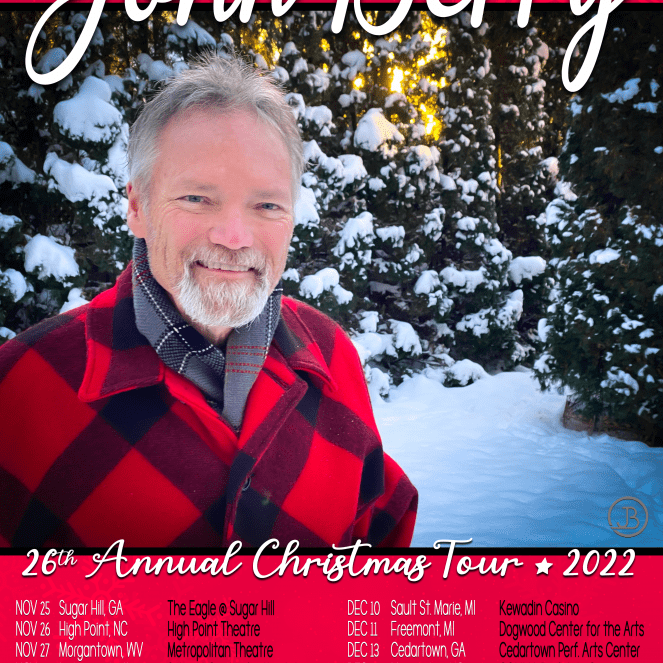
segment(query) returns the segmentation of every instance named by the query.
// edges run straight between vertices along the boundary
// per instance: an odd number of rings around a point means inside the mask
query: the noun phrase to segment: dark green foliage
[[[595,417],[605,413],[619,423],[644,430],[653,438],[661,435],[663,406],[663,327],[662,323],[663,245],[663,193],[663,152],[661,127],[661,38],[663,23],[659,14],[617,14],[592,77],[570,106],[570,124],[562,160],[564,178],[573,185],[573,195],[567,191],[565,200],[555,200],[548,212],[548,230],[555,257],[551,264],[558,272],[558,285],[548,319],[549,330],[546,353],[537,365],[540,382],[545,386],[561,383],[573,389],[586,413]]]
[[[451,66],[445,74],[449,84],[440,95],[441,112],[445,126],[444,139],[441,144],[443,170],[448,175],[439,194],[440,201],[446,212],[443,237],[433,262],[449,292],[453,305],[440,321],[447,326],[450,346],[455,359],[466,357],[497,367],[509,366],[516,358],[516,335],[514,329],[520,314],[523,293],[509,291],[507,280],[508,268],[512,255],[498,239],[497,208],[498,185],[495,135],[491,122],[491,91],[496,81],[487,40],[488,24],[475,30],[470,27],[469,14],[464,13],[449,22],[448,45]]]

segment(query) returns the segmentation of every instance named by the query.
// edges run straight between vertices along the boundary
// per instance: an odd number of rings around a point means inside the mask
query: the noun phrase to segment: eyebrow
[[[267,198],[276,197],[278,198],[284,195],[293,195],[289,187],[282,189],[259,190],[252,194],[259,198]]]
[[[215,193],[219,190],[216,185],[192,179],[184,179],[178,185],[178,187],[188,188],[192,188],[199,191],[207,193]],[[286,196],[291,196],[292,192],[289,186],[282,189],[267,189],[252,191],[252,195],[259,198],[266,198]]]
[[[182,181],[177,185],[178,187],[191,188],[206,192],[213,192],[217,190],[217,188],[215,185],[203,182],[196,180],[191,180],[187,179]]]

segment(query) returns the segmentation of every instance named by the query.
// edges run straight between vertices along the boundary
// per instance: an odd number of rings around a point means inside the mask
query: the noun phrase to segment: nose
[[[209,231],[209,239],[211,243],[223,246],[231,250],[235,250],[252,247],[254,241],[253,232],[249,221],[240,209],[225,209],[215,216],[213,223]]]

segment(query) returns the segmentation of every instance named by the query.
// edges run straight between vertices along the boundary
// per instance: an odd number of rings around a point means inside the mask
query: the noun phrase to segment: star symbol
[[[540,562],[534,564],[537,568],[537,576],[542,573],[548,575],[549,568],[553,566],[553,564],[548,562],[546,557]]]

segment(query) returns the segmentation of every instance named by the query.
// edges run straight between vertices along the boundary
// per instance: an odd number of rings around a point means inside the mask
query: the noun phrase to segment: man
[[[36,325],[0,348],[0,536],[5,544],[20,547],[63,546],[106,547],[121,537],[127,546],[225,546],[236,539],[251,547],[276,537],[283,547],[294,538],[303,546],[348,545],[357,539],[377,545],[405,546],[410,544],[416,509],[417,492],[398,466],[382,451],[358,357],[344,331],[322,314],[282,295],[278,283],[284,269],[293,228],[294,205],[303,167],[302,145],[293,115],[275,84],[240,62],[211,58],[172,80],[145,108],[133,128],[129,145],[128,224],[136,237],[132,262],[113,287],[82,307]]]

